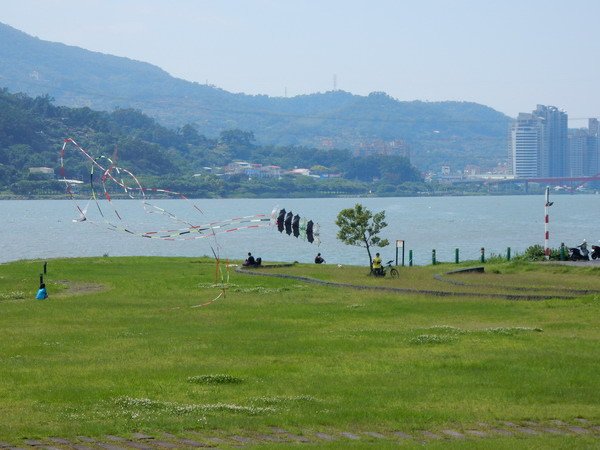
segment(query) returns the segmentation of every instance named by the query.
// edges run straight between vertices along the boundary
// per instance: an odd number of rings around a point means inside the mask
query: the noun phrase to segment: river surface
[[[285,208],[320,224],[320,246],[278,232],[272,227],[243,230],[218,235],[214,238],[177,241],[150,239],[110,229],[102,220],[95,205],[89,205],[87,222],[74,222],[78,215],[74,202],[67,200],[0,200],[0,262],[28,259],[44,259],[61,257],[146,255],[169,256],[193,256],[212,255],[211,247],[216,248],[222,258],[243,259],[249,251],[266,261],[288,261],[311,262],[318,251],[322,254],[327,263],[368,265],[366,249],[345,245],[337,240],[335,220],[339,211],[360,203],[374,212],[385,210],[388,226],[381,235],[393,243],[380,251],[384,260],[395,259],[395,240],[405,240],[405,258],[408,263],[408,249],[413,250],[415,265],[430,264],[432,251],[436,249],[438,261],[454,261],[455,248],[459,248],[461,260],[479,258],[482,246],[487,254],[505,255],[509,246],[512,252],[523,252],[530,244],[544,244],[544,196],[440,197],[293,199],[158,200],[151,202],[194,224],[199,224],[253,214],[270,214],[274,207]],[[589,244],[600,240],[600,195],[551,195],[554,205],[550,207],[550,245],[557,248],[562,241],[573,247],[586,238]],[[179,227],[160,214],[147,214],[139,200],[114,200],[116,210],[123,220],[119,221],[113,209],[105,200],[101,205],[107,220],[141,232]],[[87,202],[79,202],[82,209]]]

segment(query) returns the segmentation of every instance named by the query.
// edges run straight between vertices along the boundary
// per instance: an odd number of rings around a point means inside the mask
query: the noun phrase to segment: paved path
[[[0,449],[28,449],[33,448],[51,450],[94,450],[98,449],[113,450],[136,449],[144,450],[163,449],[235,448],[279,444],[324,444],[338,442],[342,447],[344,443],[361,442],[372,444],[379,442],[390,442],[423,445],[433,442],[458,440],[468,442],[473,442],[488,439],[514,437],[520,440],[540,436],[584,437],[595,440],[600,444],[600,425],[587,419],[576,418],[570,421],[551,420],[546,422],[528,421],[520,422],[502,421],[486,423],[481,422],[473,425],[462,427],[443,428],[431,430],[401,431],[397,430],[377,431],[345,429],[316,431],[312,430],[289,430],[275,426],[261,433],[249,431],[230,434],[216,430],[206,431],[189,431],[176,435],[165,433],[155,433],[149,434],[134,432],[127,436],[106,435],[101,437],[78,436],[73,438],[51,437],[40,439],[24,439],[13,443],[0,442]]]
[[[562,299],[564,300],[576,298],[579,294],[571,291],[568,295],[529,294],[527,293],[522,294],[504,293],[474,292],[463,292],[439,290],[425,290],[410,288],[404,288],[384,286],[361,285],[346,283],[333,282],[307,277],[284,274],[270,273],[268,269],[271,266],[263,266],[260,268],[250,269],[240,266],[236,268],[236,272],[250,275],[289,279],[327,286],[338,287],[362,290],[376,290],[404,294],[412,294],[451,297],[475,297],[496,298],[510,300],[519,300],[536,301],[552,299]],[[281,265],[271,267],[282,267]]]
[[[600,259],[596,259],[598,260],[578,261],[558,261],[540,262],[543,264],[548,264],[553,265],[551,264],[564,265],[574,266],[593,267],[600,267]]]
[[[494,286],[500,288],[515,291],[523,291],[528,292],[543,291],[545,292],[550,291],[559,292],[563,294],[567,294],[569,296],[579,296],[583,295],[596,294],[600,293],[600,290],[584,289],[577,289],[556,287],[548,288],[542,288],[526,286],[519,286],[511,285],[509,286]],[[465,270],[463,271],[451,271],[444,274],[436,274],[432,277],[438,281],[458,286],[481,287],[495,287],[488,284],[476,283],[462,281],[451,279],[451,275],[468,272]]]

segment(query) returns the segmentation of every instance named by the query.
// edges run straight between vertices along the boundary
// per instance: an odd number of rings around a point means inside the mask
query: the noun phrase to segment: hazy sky
[[[277,96],[291,96],[331,90],[336,76],[339,89],[362,95],[382,90],[398,100],[466,100],[488,105],[511,116],[533,110],[538,103],[556,106],[565,110],[571,118],[600,117],[600,0],[330,0],[0,0],[0,21],[40,38],[152,63],[179,78],[213,84],[228,91]],[[571,121],[571,126],[582,126],[583,122]]]

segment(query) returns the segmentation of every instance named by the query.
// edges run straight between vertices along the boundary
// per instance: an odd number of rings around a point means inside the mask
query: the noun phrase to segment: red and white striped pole
[[[550,188],[546,186],[545,197],[545,210],[544,229],[545,233],[544,234],[544,251],[545,259],[548,260],[550,259],[549,234],[548,226],[549,222],[549,207],[552,206],[553,202],[550,202],[549,199]]]

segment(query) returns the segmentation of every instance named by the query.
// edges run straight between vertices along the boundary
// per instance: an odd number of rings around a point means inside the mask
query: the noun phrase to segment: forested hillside
[[[166,128],[141,112],[130,109],[117,109],[109,113],[90,109],[56,106],[48,95],[32,98],[22,94],[11,94],[4,88],[0,93],[0,189],[6,195],[23,195],[27,196],[59,194],[64,188],[56,179],[60,171],[59,152],[65,138],[72,137],[95,156],[110,155],[118,148],[119,165],[126,168],[153,187],[167,186],[192,196],[202,197],[229,196],[295,196],[361,195],[373,190],[386,195],[409,193],[421,188],[421,176],[406,158],[398,156],[381,156],[354,158],[348,150],[340,149],[324,150],[295,146],[261,146],[256,143],[252,132],[234,129],[221,132],[218,138],[210,139],[198,132],[196,126],[188,124],[176,129]],[[274,178],[254,179],[243,174],[224,174],[223,167],[237,160],[244,160],[251,163],[280,166],[282,175]],[[77,159],[67,155],[68,177],[85,180],[89,177],[89,169],[81,158]],[[310,169],[317,174],[337,174],[340,178],[322,179],[300,175],[285,175],[286,170],[298,167]],[[48,167],[54,169],[54,176],[29,173],[31,167]]]
[[[212,86],[176,79],[158,67],[129,59],[88,51],[80,48],[40,40],[0,23],[0,87],[7,87],[13,92],[24,92],[35,96],[48,94],[56,99],[56,104],[77,107],[87,106],[97,110],[112,111],[116,108],[140,110],[164,125],[174,129],[193,123],[202,135],[217,138],[223,130],[238,129],[252,131],[258,143],[265,145],[299,145],[320,148],[344,148],[356,150],[375,141],[405,141],[411,150],[411,161],[422,170],[437,168],[442,164],[450,164],[459,169],[468,163],[489,167],[506,159],[506,134],[508,117],[486,106],[464,102],[442,102],[398,101],[381,92],[361,97],[340,90],[288,98],[234,94]]]

